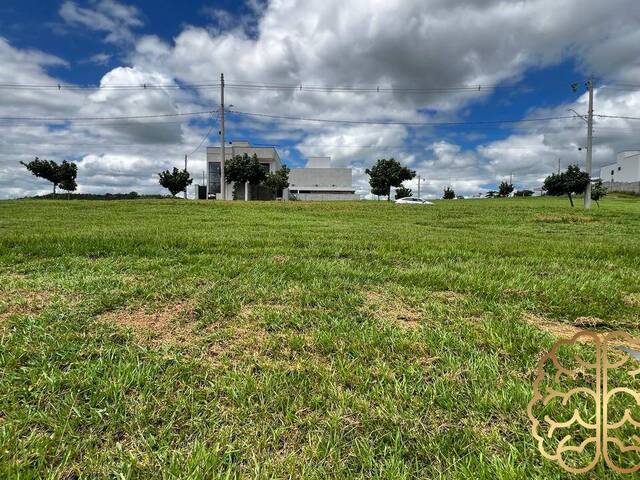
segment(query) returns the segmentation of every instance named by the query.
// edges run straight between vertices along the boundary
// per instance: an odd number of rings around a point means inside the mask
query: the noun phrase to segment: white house
[[[221,147],[207,147],[207,164],[208,180],[207,184],[208,198],[231,200],[233,199],[233,184],[224,182],[224,168],[225,162],[237,156],[246,154],[251,157],[255,154],[262,165],[269,172],[274,172],[280,169],[282,165],[279,155],[274,147],[254,147],[245,141],[237,141],[225,146],[225,159],[221,159]],[[264,193],[258,187],[252,187],[249,193],[249,199],[260,199]]]
[[[339,168],[331,167],[331,161],[330,157],[309,157],[305,168],[296,168],[291,170],[289,177],[289,190],[298,200],[356,200],[355,190],[352,184],[352,168]]]
[[[640,182],[640,151],[625,151],[617,154],[617,159],[616,163],[607,165],[601,168],[600,173],[600,178],[603,182],[614,183],[625,183]]]
[[[296,168],[291,170],[289,177],[289,191],[300,200],[356,200],[355,191],[352,185],[352,168],[331,168],[329,157],[309,157],[306,168]],[[225,162],[237,156],[246,154],[250,156],[256,155],[259,161],[268,172],[274,172],[282,168],[282,163],[275,147],[255,147],[244,141],[235,141],[225,147],[225,159],[221,159],[221,147],[207,147],[207,197],[211,199],[219,199],[232,200],[234,185],[223,181]],[[248,189],[248,198],[254,200],[272,198],[272,194],[261,186],[253,186]],[[289,192],[284,191],[285,198]],[[240,194],[244,195],[243,189]]]

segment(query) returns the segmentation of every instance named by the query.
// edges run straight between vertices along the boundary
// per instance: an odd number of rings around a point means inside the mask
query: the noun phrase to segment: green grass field
[[[560,468],[540,458],[530,434],[526,410],[537,360],[558,335],[587,325],[599,330],[622,329],[637,334],[640,317],[640,197],[607,197],[598,210],[571,209],[566,198],[442,201],[427,207],[370,202],[336,203],[231,203],[168,201],[0,201],[0,479],[9,478],[456,478],[461,479],[566,478]],[[614,477],[600,465],[590,478]]]

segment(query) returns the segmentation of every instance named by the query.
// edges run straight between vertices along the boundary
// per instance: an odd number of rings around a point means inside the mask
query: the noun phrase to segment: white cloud
[[[111,43],[128,43],[134,40],[133,30],[144,25],[140,12],[136,7],[123,4],[114,0],[105,0],[93,1],[90,8],[79,7],[74,1],[68,0],[61,5],[59,12],[64,21],[70,25],[78,25],[94,31],[106,32],[105,41]]]
[[[229,84],[245,80],[275,84],[303,84],[303,89],[255,91],[228,86],[225,97],[234,110],[316,118],[415,121],[461,119],[472,103],[487,102],[488,92],[387,93],[313,92],[304,89],[307,85],[406,87],[437,87],[468,84],[492,84],[518,81],[530,70],[571,58],[584,70],[608,81],[633,82],[640,71],[636,20],[640,14],[640,3],[633,0],[566,0],[560,9],[555,0],[531,0],[524,2],[453,0],[365,0],[312,2],[297,0],[252,1],[247,10],[253,16],[243,20],[219,11],[209,28],[186,27],[170,42],[151,35],[136,38],[135,31],[144,24],[138,9],[112,0],[94,0],[86,8],[67,0],[59,11],[67,23],[106,34],[106,41],[127,46],[127,66],[116,67],[101,79],[101,85],[197,82],[215,83],[223,71]],[[576,149],[585,143],[585,127],[579,119],[520,125],[505,139],[486,143],[471,151],[430,129],[377,125],[342,125],[307,122],[268,120],[228,115],[228,139],[255,134],[256,141],[294,140],[305,155],[331,155],[336,165],[353,165],[357,188],[366,190],[365,168],[378,158],[394,156],[417,170],[428,179],[422,190],[436,196],[450,182],[459,193],[470,194],[513,173],[517,182],[531,187],[556,167],[559,156],[564,164],[583,160],[585,154]],[[4,196],[32,192],[35,179],[18,180],[14,162],[38,152],[58,158],[72,157],[84,163],[82,189],[120,186],[122,190],[154,188],[149,182],[155,171],[179,163],[183,153],[198,144],[207,127],[176,123],[153,123],[137,121],[126,124],[68,124],[54,128],[18,126],[3,127],[4,142],[34,142],[33,147],[10,155],[5,148],[0,155]],[[215,88],[194,91],[168,90],[118,91],[16,91],[0,105],[0,115],[83,116],[117,116],[143,114],[162,114],[216,108],[220,93]],[[40,52],[17,49],[0,37],[0,81],[26,83],[58,83],[46,73],[50,66],[64,66],[66,61]],[[618,149],[636,148],[637,122],[596,119],[595,165],[605,164]],[[637,115],[640,93],[602,88],[596,92],[596,113]],[[586,112],[585,95],[575,102],[530,112],[530,116],[565,115],[568,107]],[[96,144],[100,147],[51,146],[41,152],[34,143],[39,141]],[[138,167],[124,176],[116,173],[122,161]],[[199,153],[201,163],[193,164],[199,170],[204,167],[204,153]],[[479,137],[470,130],[465,140]]]

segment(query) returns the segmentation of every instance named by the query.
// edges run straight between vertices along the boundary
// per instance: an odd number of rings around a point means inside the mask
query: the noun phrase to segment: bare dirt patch
[[[433,296],[437,298],[448,302],[459,301],[466,299],[466,295],[459,292],[452,291],[446,290],[448,291],[441,291],[433,292]]]
[[[524,317],[527,322],[537,327],[550,333],[560,339],[570,339],[579,332],[586,330],[599,331],[599,327],[607,325],[604,321],[595,317],[578,317],[573,324],[569,324],[553,320],[534,314],[529,313]],[[636,348],[640,345],[640,339],[629,341],[616,341],[617,344],[624,345]],[[580,343],[588,341],[585,337],[577,339]]]
[[[573,337],[577,333],[585,329],[584,328],[580,328],[570,324],[564,323],[534,314],[530,313],[524,317],[527,322],[537,327],[550,333],[556,337],[563,339],[568,339]]]
[[[542,223],[588,223],[596,221],[593,217],[582,215],[576,214],[554,215],[544,214],[536,215],[535,220]]]
[[[120,310],[109,312],[99,317],[99,321],[107,322],[124,327],[131,328],[137,338],[159,345],[170,344],[182,345],[194,342],[196,338],[191,325],[183,323],[192,315],[193,311],[189,302],[180,302],[155,311],[150,311],[144,308]]]
[[[51,303],[52,293],[45,291],[31,291],[23,289],[10,289],[0,291],[0,324],[4,323],[11,317],[15,315],[38,315]]]
[[[629,293],[624,296],[623,300],[626,305],[634,307],[640,307],[640,293]]]
[[[373,313],[374,317],[381,320],[390,321],[403,326],[411,328],[418,328],[423,314],[417,309],[408,305],[398,296],[383,292],[377,291],[368,291],[365,297],[365,307],[367,311]]]

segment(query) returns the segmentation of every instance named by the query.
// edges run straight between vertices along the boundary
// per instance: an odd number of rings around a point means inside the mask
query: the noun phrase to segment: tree
[[[514,196],[519,197],[529,197],[533,196],[534,192],[535,191],[524,189],[526,190],[520,190],[514,193]]]
[[[371,177],[369,181],[371,188],[371,192],[376,195],[386,195],[388,200],[390,200],[390,193],[391,187],[401,187],[402,182],[413,179],[416,175],[415,171],[403,166],[392,157],[391,159],[379,159],[371,169],[366,169],[365,173]]]
[[[76,177],[77,179],[77,166],[75,163],[64,160],[60,166],[59,164],[57,179],[58,177],[58,186],[63,190],[68,192],[75,191],[77,188]],[[69,192],[66,197],[69,198]]]
[[[184,191],[192,182],[193,180],[187,170],[179,170],[178,168],[174,167],[172,171],[167,170],[159,173],[159,182],[161,186],[168,189],[173,196],[180,192]]]
[[[455,199],[456,197],[454,190],[450,187],[446,187],[444,190],[443,197],[441,198],[446,199]]]
[[[499,196],[505,198],[503,197],[507,197],[513,192],[514,188],[512,184],[508,183],[504,180],[499,186]]]
[[[234,188],[244,184],[257,185],[265,181],[267,177],[267,173],[265,169],[260,163],[256,154],[250,157],[247,153],[237,156],[225,163],[225,178],[227,182],[231,182],[236,184]],[[245,200],[248,200],[245,192]]]
[[[412,190],[403,186],[401,186],[396,189],[395,194],[395,199],[399,199],[409,197],[413,196],[412,195]]]
[[[572,194],[583,194],[590,180],[588,173],[580,171],[578,165],[569,165],[566,171],[559,174],[552,174],[546,178],[543,185],[543,189],[550,195],[554,196],[567,195],[570,201],[571,206],[574,206]]]
[[[268,173],[264,182],[265,186],[277,197],[283,190],[289,187],[289,181],[288,181],[290,170],[286,165],[283,165],[280,170],[272,173]]]
[[[591,199],[595,201],[599,208],[599,200],[603,197],[607,195],[608,191],[606,187],[603,184],[602,180],[598,179],[592,186],[591,195]]]
[[[498,192],[493,190],[489,190],[491,191],[487,191],[485,195],[486,198],[493,198],[497,196],[498,194]]]
[[[34,176],[45,179],[53,184],[53,193],[54,197],[58,186],[64,190],[71,191],[75,191],[77,187],[76,179],[77,177],[77,167],[75,163],[64,160],[61,165],[51,160],[39,159],[37,156],[34,160],[28,163],[21,162]]]

